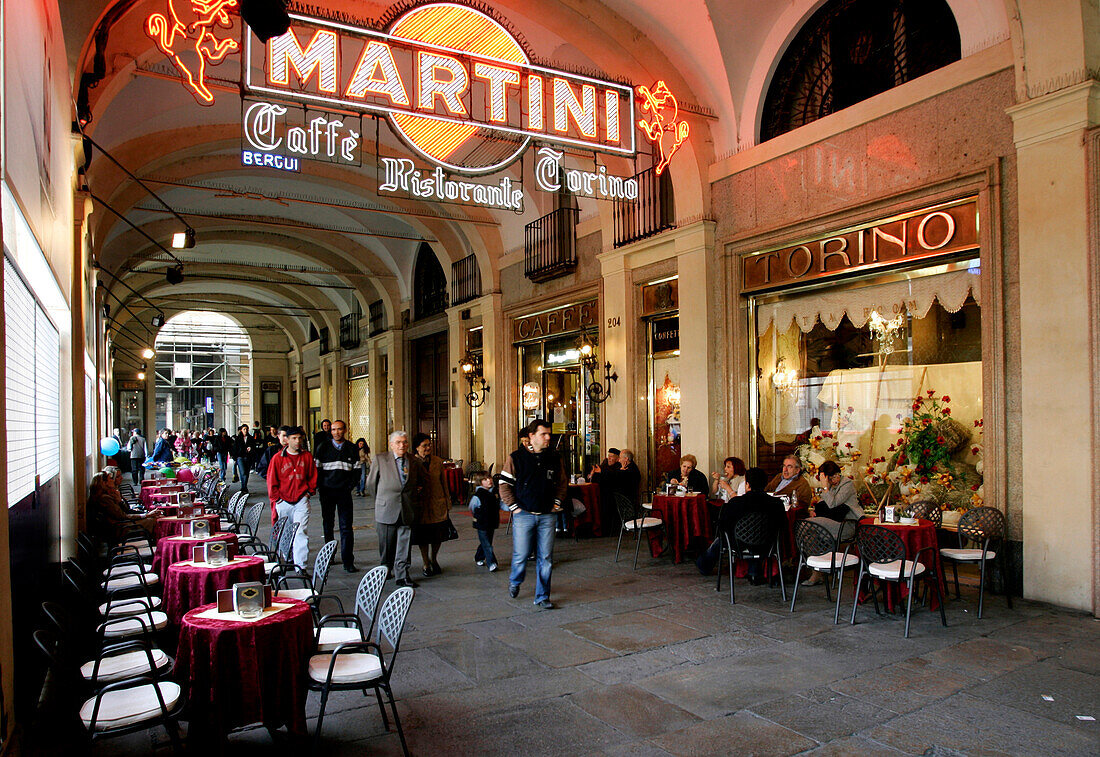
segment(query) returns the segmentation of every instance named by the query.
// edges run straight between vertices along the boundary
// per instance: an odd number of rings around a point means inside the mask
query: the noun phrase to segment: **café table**
[[[569,484],[567,496],[572,499],[578,499],[585,506],[585,512],[580,516],[574,518],[574,530],[579,526],[586,525],[590,526],[592,536],[603,536],[602,526],[600,489],[598,484],[590,483]]]
[[[170,623],[178,626],[186,612],[198,606],[216,601],[218,590],[231,589],[234,584],[255,581],[262,582],[265,577],[262,558],[238,556],[225,564],[217,567],[204,563],[194,563],[189,560],[170,564],[167,569],[163,586],[163,607]]]
[[[658,495],[653,498],[652,507],[652,517],[663,519],[668,542],[672,550],[674,564],[683,561],[683,552],[690,544],[693,539],[701,539],[708,543],[713,540],[714,532],[710,513],[708,508],[706,495],[700,493],[684,495]],[[660,553],[660,538],[650,530],[649,537],[652,556],[657,557]]]
[[[232,613],[216,614],[216,604],[199,606],[183,616],[173,678],[181,684],[188,696],[189,739],[219,738],[231,729],[259,722],[271,730],[286,725],[291,734],[306,735],[307,666],[314,647],[313,613],[305,602],[281,598],[271,609],[282,608],[257,620],[245,621]]]
[[[167,516],[158,518],[154,526],[154,539],[157,541],[166,536],[175,536],[181,534],[184,528],[184,524],[196,519],[205,519],[210,522],[210,533],[217,533],[220,523],[220,519],[218,515],[209,515],[197,516],[197,518],[190,518]]]
[[[189,559],[192,555],[193,547],[201,545],[211,541],[224,541],[230,544],[231,553],[236,552],[237,534],[222,531],[207,537],[167,536],[162,538],[157,541],[155,554],[153,558],[152,571],[158,574],[162,582],[165,580],[168,566]]]
[[[940,594],[945,596],[945,586],[943,570],[938,544],[937,531],[935,525],[930,521],[921,518],[916,525],[893,523],[878,523],[875,518],[865,517],[860,520],[860,525],[879,525],[897,534],[902,540],[905,546],[907,559],[912,559],[919,550],[931,547],[920,556],[919,562],[935,573],[940,589]],[[892,610],[895,602],[893,589],[897,584],[891,584],[886,593],[887,610]],[[929,599],[929,609],[938,610],[939,604],[934,592]],[[902,585],[900,598],[904,599],[907,589]],[[858,578],[858,570],[853,572],[853,584]],[[853,544],[853,553],[858,554],[857,548]]]
[[[460,504],[464,504],[461,500],[465,497],[466,491],[466,483],[464,473],[461,467],[454,466],[444,467],[444,472],[445,482],[448,488],[452,501]]]

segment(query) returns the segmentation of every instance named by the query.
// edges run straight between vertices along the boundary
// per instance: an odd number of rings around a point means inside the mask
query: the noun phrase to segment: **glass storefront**
[[[361,437],[366,439],[370,439],[370,401],[369,380],[366,370],[356,371],[359,375],[349,379],[348,384],[348,399],[349,403],[348,416],[348,434],[353,440]],[[354,366],[348,369],[350,376],[354,370],[361,366]]]
[[[118,392],[118,406],[119,428],[124,430],[141,429],[143,434],[146,433],[144,421],[144,398],[145,394],[143,390],[122,390]]]
[[[915,397],[934,398],[948,408],[962,435],[969,441],[982,417],[982,391],[980,269],[977,259],[808,290],[796,295],[776,294],[754,297],[750,303],[755,338],[753,395],[757,464],[772,473],[779,468],[781,458],[806,443],[814,426],[834,435],[839,450],[857,451],[861,459],[892,458],[901,425],[914,414]],[[952,460],[968,471],[978,461],[965,441],[954,450]]]
[[[649,470],[652,484],[666,480],[670,474],[678,473],[681,453],[680,358],[678,331],[678,317],[674,316],[654,320],[648,323],[650,401]]]

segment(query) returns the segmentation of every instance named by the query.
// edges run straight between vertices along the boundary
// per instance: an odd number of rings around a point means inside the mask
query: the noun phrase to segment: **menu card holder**
[[[181,506],[189,506],[193,504],[193,494],[190,492],[181,492],[178,496],[178,501]]]
[[[203,545],[207,561],[214,566],[218,566],[226,564],[230,560],[229,545],[223,541],[211,541]]]
[[[185,535],[193,537],[210,537],[210,524],[208,520],[204,519],[196,519],[184,523],[184,529]]]
[[[896,516],[896,512],[895,507],[891,505],[887,505],[884,509],[884,516],[883,520],[888,523],[894,523],[898,522],[898,518]]]
[[[234,588],[219,590],[217,592],[217,611],[220,613],[234,612],[234,594],[237,584]],[[269,585],[261,584],[263,586],[264,608],[272,606],[273,600],[271,587]]]

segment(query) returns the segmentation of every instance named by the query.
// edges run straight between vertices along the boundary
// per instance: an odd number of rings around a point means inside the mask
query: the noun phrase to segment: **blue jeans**
[[[357,494],[362,494],[365,492],[366,480],[368,471],[366,467],[364,466],[361,471],[360,481],[357,490]]]
[[[249,473],[249,462],[247,458],[242,457],[235,459],[235,467],[237,475],[241,484],[242,490],[247,489]]]
[[[489,566],[494,566],[497,562],[492,544],[495,530],[488,530],[476,529],[479,540],[479,546],[475,554],[475,561],[483,561]]]
[[[221,481],[225,481],[227,469],[227,453],[218,452],[217,455],[218,463],[220,471],[220,477]]]
[[[532,541],[535,541],[536,566],[537,578],[535,599],[536,603],[549,599],[551,587],[552,559],[557,514],[534,514],[521,510],[514,513],[512,517],[512,536],[513,550],[510,579],[510,586],[517,587],[525,580],[527,558],[531,551]]]

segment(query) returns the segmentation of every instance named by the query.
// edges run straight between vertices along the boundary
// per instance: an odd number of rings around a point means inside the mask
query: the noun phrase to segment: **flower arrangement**
[[[797,448],[796,452],[805,473],[809,475],[814,486],[820,488],[816,478],[819,467],[827,460],[833,460],[840,466],[842,474],[850,478],[854,477],[858,462],[862,455],[861,451],[850,442],[841,443],[839,433],[849,425],[854,408],[850,407],[842,414],[837,407],[835,432],[823,430],[818,426],[814,426],[806,442]]]

